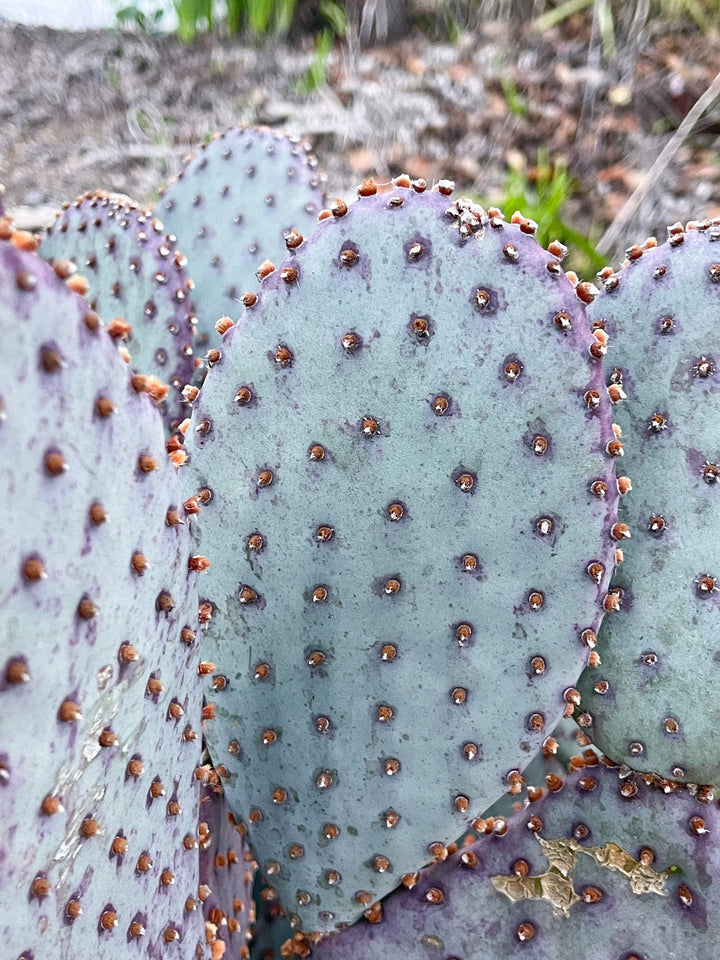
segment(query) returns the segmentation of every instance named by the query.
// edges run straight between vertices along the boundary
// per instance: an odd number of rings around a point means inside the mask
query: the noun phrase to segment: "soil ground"
[[[210,35],[186,46],[173,36],[152,37],[109,31],[74,33],[0,23],[0,181],[6,185],[5,206],[23,226],[46,223],[60,203],[96,186],[126,194],[143,203],[153,202],[158,186],[179,170],[183,156],[214,132],[239,122],[273,125],[311,140],[331,195],[347,195],[364,176],[386,179],[403,171],[432,180],[452,178],[460,189],[494,200],[502,197],[508,167],[532,170],[539,146],[565,161],[578,186],[561,216],[577,230],[597,237],[615,221],[616,238],[606,237],[604,254],[616,261],[622,248],[653,233],[663,238],[665,225],[679,219],[720,215],[720,106],[717,97],[686,138],[680,138],[664,171],[650,170],[692,105],[711,87],[718,68],[719,34],[699,32],[693,25],[650,24],[622,36],[616,56],[604,57],[586,19],[576,17],[546,33],[494,21],[452,43],[433,43],[422,36],[362,51],[338,47],[327,63],[328,84],[304,95],[297,86],[314,57],[311,39],[295,47],[272,45],[259,49]],[[628,224],[618,214],[635,190],[642,199]]]

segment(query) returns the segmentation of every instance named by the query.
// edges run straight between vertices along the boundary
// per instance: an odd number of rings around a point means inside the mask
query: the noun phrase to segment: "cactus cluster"
[[[592,284],[564,271],[562,244],[538,245],[534,222],[454,198],[452,185],[399,177],[381,188],[367,180],[352,203],[323,198],[323,179],[303,146],[270,131],[239,127],[204,146],[150,209],[99,191],[66,206],[40,244],[0,213],[0,328],[8,359],[0,392],[0,483],[7,502],[0,604],[0,804],[3,820],[0,928],[9,960],[143,956],[191,960],[288,956],[489,960],[507,956],[714,957],[719,891],[716,720],[720,449],[717,438],[720,287],[720,220],[672,226],[666,243],[632,247],[618,273],[607,267]]]

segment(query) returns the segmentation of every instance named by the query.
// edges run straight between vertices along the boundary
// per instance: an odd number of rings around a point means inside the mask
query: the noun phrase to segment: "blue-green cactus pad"
[[[203,653],[228,680],[222,691],[211,691],[218,715],[206,730],[214,760],[227,766],[226,792],[232,808],[248,822],[250,843],[289,911],[305,930],[329,930],[360,915],[368,898],[376,900],[429,859],[432,842],[448,843],[507,789],[505,774],[528,763],[565,710],[564,696],[588,659],[588,632],[597,628],[615,547],[611,534],[617,495],[607,444],[612,438],[608,404],[596,408],[603,385],[583,307],[557,261],[518,225],[488,218],[470,203],[398,186],[388,194],[360,199],[343,215],[326,220],[298,253],[264,281],[259,300],[227,335],[195,407],[188,446],[195,483],[212,494],[199,519],[200,548],[214,562],[202,586],[210,607]],[[598,584],[586,572],[593,560],[605,566]]]
[[[70,292],[43,260],[4,242],[0,244],[0,325],[5,363],[0,391],[0,490],[6,507],[2,527],[2,591],[0,597],[0,843],[0,937],[3,957],[117,960],[118,956],[197,958],[196,947],[205,950],[201,908],[188,910],[190,897],[197,903],[199,871],[197,838],[199,785],[193,773],[200,760],[202,692],[198,669],[196,573],[188,573],[190,541],[184,519],[175,469],[166,459],[162,420],[148,397],[134,393],[127,368],[85,300]]]
[[[178,243],[190,259],[193,278],[197,286],[196,301],[200,342],[215,346],[218,338],[214,328],[215,321],[225,314],[235,319],[242,309],[240,299],[245,291],[256,286],[255,272],[264,259],[279,263],[286,255],[285,236],[292,228],[306,234],[312,231],[324,201],[323,180],[316,170],[316,161],[304,144],[270,129],[240,126],[229,130],[202,145],[164,192],[156,208],[157,214],[178,239]]]
[[[614,414],[627,439],[625,465],[634,487],[621,504],[621,519],[631,527],[633,538],[612,582],[622,595],[620,610],[606,618],[600,636],[601,669],[588,671],[582,681],[583,705],[595,721],[588,733],[609,756],[634,768],[699,783],[720,783],[720,755],[716,738],[720,717],[720,430],[720,220],[673,231],[667,244],[631,249],[632,262],[606,280],[606,290],[591,307],[592,319],[605,324],[610,337],[607,359],[611,390],[621,385],[627,399],[619,403]]]
[[[510,821],[503,836],[490,835],[421,872],[413,888],[395,892],[370,913],[376,923],[361,922],[343,934],[329,937],[311,950],[312,960],[384,960],[399,955],[411,960],[499,960],[506,957],[552,960],[563,957],[592,957],[601,960],[653,960],[660,957],[712,960],[717,956],[717,920],[720,909],[720,858],[715,838],[720,828],[720,810],[711,790],[694,796],[686,787],[671,793],[649,787],[637,774],[623,779],[602,764],[568,777],[559,792],[550,794]]]
[[[256,875],[255,898],[256,914],[253,935],[250,945],[250,960],[282,960],[284,945],[295,936],[293,929],[278,899],[277,891],[262,880],[259,870]]]
[[[88,300],[107,323],[119,319],[130,326],[130,331],[118,340],[130,350],[132,369],[141,374],[154,376],[170,387],[162,406],[168,426],[172,427],[185,417],[181,389],[193,378],[195,322],[191,301],[193,285],[186,269],[186,257],[160,220],[125,197],[101,192],[85,194],[71,204],[66,204],[44,238],[39,252],[48,260],[59,258],[72,261],[89,283]]]

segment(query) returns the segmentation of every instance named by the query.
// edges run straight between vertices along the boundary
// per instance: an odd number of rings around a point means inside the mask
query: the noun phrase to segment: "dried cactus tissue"
[[[450,180],[364,180],[353,199],[334,198],[307,145],[270,129],[240,126],[205,143],[149,207],[99,189],[66,204],[43,237],[18,229],[0,206],[0,489],[5,496],[0,603],[0,935],[7,960],[230,960],[390,960],[491,960],[591,955],[599,960],[714,959],[720,906],[718,711],[720,584],[720,448],[717,429],[720,374],[720,219],[688,221],[628,249],[625,262],[584,279],[564,268],[565,246],[538,242],[535,222],[457,195]]]

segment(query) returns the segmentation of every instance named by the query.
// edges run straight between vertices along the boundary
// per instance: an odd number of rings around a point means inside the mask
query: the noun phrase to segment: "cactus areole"
[[[433,192],[403,177],[385,194],[368,184],[355,204],[334,203],[310,241],[294,241],[292,256],[281,267],[264,269],[261,290],[223,340],[193,412],[185,477],[202,506],[196,525],[201,551],[213,561],[200,586],[205,656],[217,665],[206,694],[215,712],[205,731],[234,813],[247,823],[252,848],[294,922],[305,931],[331,931],[353,920],[461,833],[468,822],[508,789],[508,776],[524,768],[577,697],[574,684],[592,654],[617,546],[615,458],[623,449],[613,430],[600,364],[604,340],[590,331],[582,301],[592,295],[588,285],[573,286],[561,267],[559,245],[545,251],[532,236],[534,224],[516,216],[511,224],[465,200],[453,201],[444,181]]]

